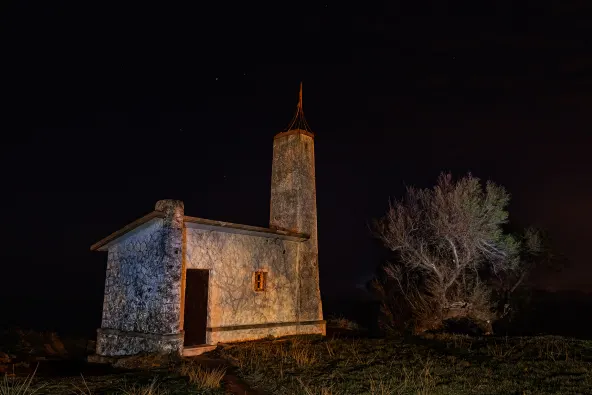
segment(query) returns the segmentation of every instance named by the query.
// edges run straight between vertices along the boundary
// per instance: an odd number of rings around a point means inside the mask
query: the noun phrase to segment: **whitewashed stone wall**
[[[208,327],[215,327],[284,322],[294,322],[296,318],[296,305],[297,283],[296,264],[297,242],[239,234],[188,228],[186,236],[186,269],[210,269],[208,312]],[[257,293],[254,289],[254,273],[257,269],[267,272],[267,282],[265,291]]]
[[[180,334],[180,305],[182,262],[183,202],[169,200],[157,202],[156,209],[164,213],[164,219],[155,219],[128,234],[109,247],[102,322],[97,338],[97,353],[101,355],[131,355],[140,352],[167,352],[181,349],[182,341]]]

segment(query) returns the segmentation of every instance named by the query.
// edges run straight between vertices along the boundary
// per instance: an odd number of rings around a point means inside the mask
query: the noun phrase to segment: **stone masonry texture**
[[[298,245],[297,270],[299,274],[298,309],[300,321],[315,320],[322,320],[322,306],[320,297],[318,265],[317,223],[314,146],[314,139],[308,134],[297,130],[290,134],[280,134],[274,139],[272,173],[270,215],[270,226],[309,234],[311,239]]]
[[[112,329],[124,332],[117,337],[118,346],[125,348],[121,339],[125,332],[131,332],[160,335],[179,334],[182,260],[183,202],[170,200],[157,202],[156,209],[165,213],[165,218],[152,220],[147,226],[129,234],[123,239],[109,247],[102,322],[102,329]],[[103,351],[112,350],[107,343],[115,339],[113,335],[109,337],[99,334],[97,341]],[[129,341],[129,355],[134,354],[135,349]]]
[[[218,327],[242,325],[287,322],[296,322],[297,275],[295,266],[298,242],[238,234],[187,228],[186,240],[186,269],[206,269],[210,270],[208,304],[208,327]],[[267,273],[266,289],[262,292],[254,291],[254,271],[263,271]]]
[[[109,244],[102,323],[97,335],[97,354],[105,356],[120,356],[144,353],[180,353],[183,347],[183,323],[192,317],[183,317],[182,289],[185,285],[183,270],[204,269],[209,271],[206,342],[212,344],[302,333],[325,333],[319,285],[314,147],[312,134],[297,130],[279,134],[274,140],[273,151],[270,218],[270,227],[311,235],[306,241],[295,241],[280,237],[230,232],[224,229],[204,228],[184,222],[184,203],[176,200],[160,200],[154,209],[162,213],[162,218],[156,217]],[[258,293],[254,288],[254,274],[258,270],[266,273],[266,286],[264,291]],[[283,326],[272,326],[282,322]]]

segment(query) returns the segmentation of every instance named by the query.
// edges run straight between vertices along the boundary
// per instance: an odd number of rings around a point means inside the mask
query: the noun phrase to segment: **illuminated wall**
[[[284,229],[304,233],[310,236],[308,240],[299,245],[298,263],[300,282],[299,300],[300,312],[300,320],[323,320],[319,282],[317,227],[316,189],[314,142],[314,136],[308,131],[298,129],[280,133],[274,137],[273,154],[270,214],[270,228]]]
[[[107,356],[136,354],[140,352],[180,352],[183,341],[179,326],[181,314],[180,309],[182,266],[183,202],[171,200],[157,202],[156,209],[163,213],[163,218],[154,219],[122,237],[108,247],[108,256],[102,322],[97,338],[97,354]]]
[[[214,328],[260,324],[295,323],[298,319],[298,286],[297,255],[300,242],[263,237],[186,228],[186,269],[210,269],[208,312],[208,328]],[[270,326],[266,328],[255,328],[215,331],[208,332],[208,343],[264,337],[278,331]],[[266,271],[266,286],[263,292],[254,291],[254,272],[259,270]],[[307,333],[312,329],[303,327],[300,332]],[[292,329],[292,334],[299,333]]]

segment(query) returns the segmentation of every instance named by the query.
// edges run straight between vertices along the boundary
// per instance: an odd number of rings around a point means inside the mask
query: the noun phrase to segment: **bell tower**
[[[301,84],[296,112],[287,129],[274,136],[271,190],[270,217],[270,228],[297,232],[309,235],[309,239],[299,244],[298,251],[297,271],[299,279],[298,312],[298,321],[314,321],[323,319],[319,283],[317,229],[317,219],[315,173],[314,137],[304,117],[302,102],[302,84]]]

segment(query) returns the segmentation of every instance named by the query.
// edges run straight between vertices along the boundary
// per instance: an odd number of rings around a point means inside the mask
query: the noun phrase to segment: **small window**
[[[257,271],[256,273],[255,271],[254,282],[254,290],[258,292],[264,291],[265,290],[266,282],[266,273],[262,271]]]

